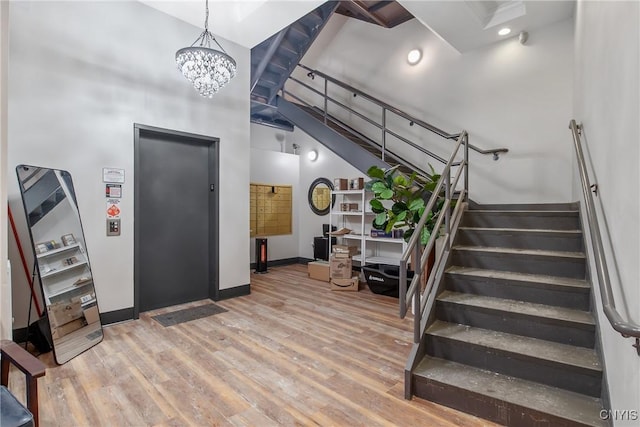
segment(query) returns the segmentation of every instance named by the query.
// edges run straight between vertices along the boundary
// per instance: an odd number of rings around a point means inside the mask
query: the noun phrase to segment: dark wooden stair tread
[[[602,408],[602,403],[600,399],[541,384],[512,377],[437,358],[427,357],[423,359],[413,373],[417,376],[416,381],[432,381],[492,398],[501,401],[540,412],[545,413],[580,424],[592,426],[604,426],[608,425],[598,417]]]

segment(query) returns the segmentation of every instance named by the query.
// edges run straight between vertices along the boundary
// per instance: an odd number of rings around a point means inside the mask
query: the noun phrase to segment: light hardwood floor
[[[359,293],[330,292],[329,284],[309,279],[304,265],[270,268],[269,274],[251,276],[251,295],[219,302],[228,312],[165,328],[149,316],[209,302],[202,301],[141,314],[140,319],[105,327],[105,341],[62,366],[55,366],[51,353],[39,357],[50,367],[39,383],[41,426],[214,426],[268,426],[291,425],[354,426],[398,425],[405,426],[490,426],[495,424],[419,399],[403,400],[403,370],[411,339],[411,319],[400,320],[397,315],[397,299],[372,294],[363,284]],[[11,371],[10,387],[20,392],[24,390],[20,372]]]

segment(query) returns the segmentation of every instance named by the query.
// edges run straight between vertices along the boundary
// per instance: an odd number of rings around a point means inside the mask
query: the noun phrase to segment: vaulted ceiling
[[[461,53],[488,45],[501,39],[496,30],[503,26],[510,26],[515,37],[521,31],[529,31],[568,18],[574,14],[575,0],[541,1],[500,0],[494,1],[477,0],[455,1],[448,0],[433,1],[397,0],[399,2],[357,0],[350,2],[341,2],[340,13],[383,26],[399,25],[401,19],[410,19],[410,14]],[[252,48],[322,4],[322,0],[287,1],[279,0],[210,0],[210,28],[214,34],[248,48]],[[155,0],[140,0],[145,4],[199,27],[204,25],[204,0],[163,1]]]

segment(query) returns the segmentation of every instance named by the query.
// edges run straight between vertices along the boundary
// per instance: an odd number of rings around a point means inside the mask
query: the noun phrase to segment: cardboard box
[[[330,282],[330,267],[328,262],[319,262],[310,262],[307,264],[308,268],[308,274],[310,278],[326,282]]]
[[[84,318],[79,318],[63,325],[52,328],[52,337],[54,340],[65,336],[87,325]]]
[[[359,246],[347,245],[333,245],[332,248],[332,252],[335,254],[346,254],[350,256],[352,256],[358,254],[359,250]]]
[[[330,261],[330,279],[347,279],[351,278],[352,274],[352,262],[351,257],[345,254],[342,254],[347,256],[340,256],[341,254],[332,254]]]
[[[358,203],[340,203],[340,211],[345,212],[359,212],[359,208]]]
[[[82,317],[81,301],[72,301],[70,302],[60,302],[49,304],[48,309],[49,319],[54,326],[58,326],[63,325],[81,317]]]
[[[358,291],[359,287],[359,276],[349,278],[345,279],[331,279],[331,291]]]
[[[85,319],[88,325],[99,321],[100,319],[99,314],[98,307],[94,305],[94,306],[88,308],[83,311]]]
[[[334,181],[334,190],[348,190],[348,180],[345,178],[335,178]]]

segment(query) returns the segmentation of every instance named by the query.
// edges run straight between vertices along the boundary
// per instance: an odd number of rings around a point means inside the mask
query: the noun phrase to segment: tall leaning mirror
[[[59,364],[63,364],[84,351],[99,343],[103,337],[92,274],[71,176],[68,171],[25,165],[19,165],[16,170],[26,217],[34,253],[34,257],[40,281],[51,332],[55,360]]]

